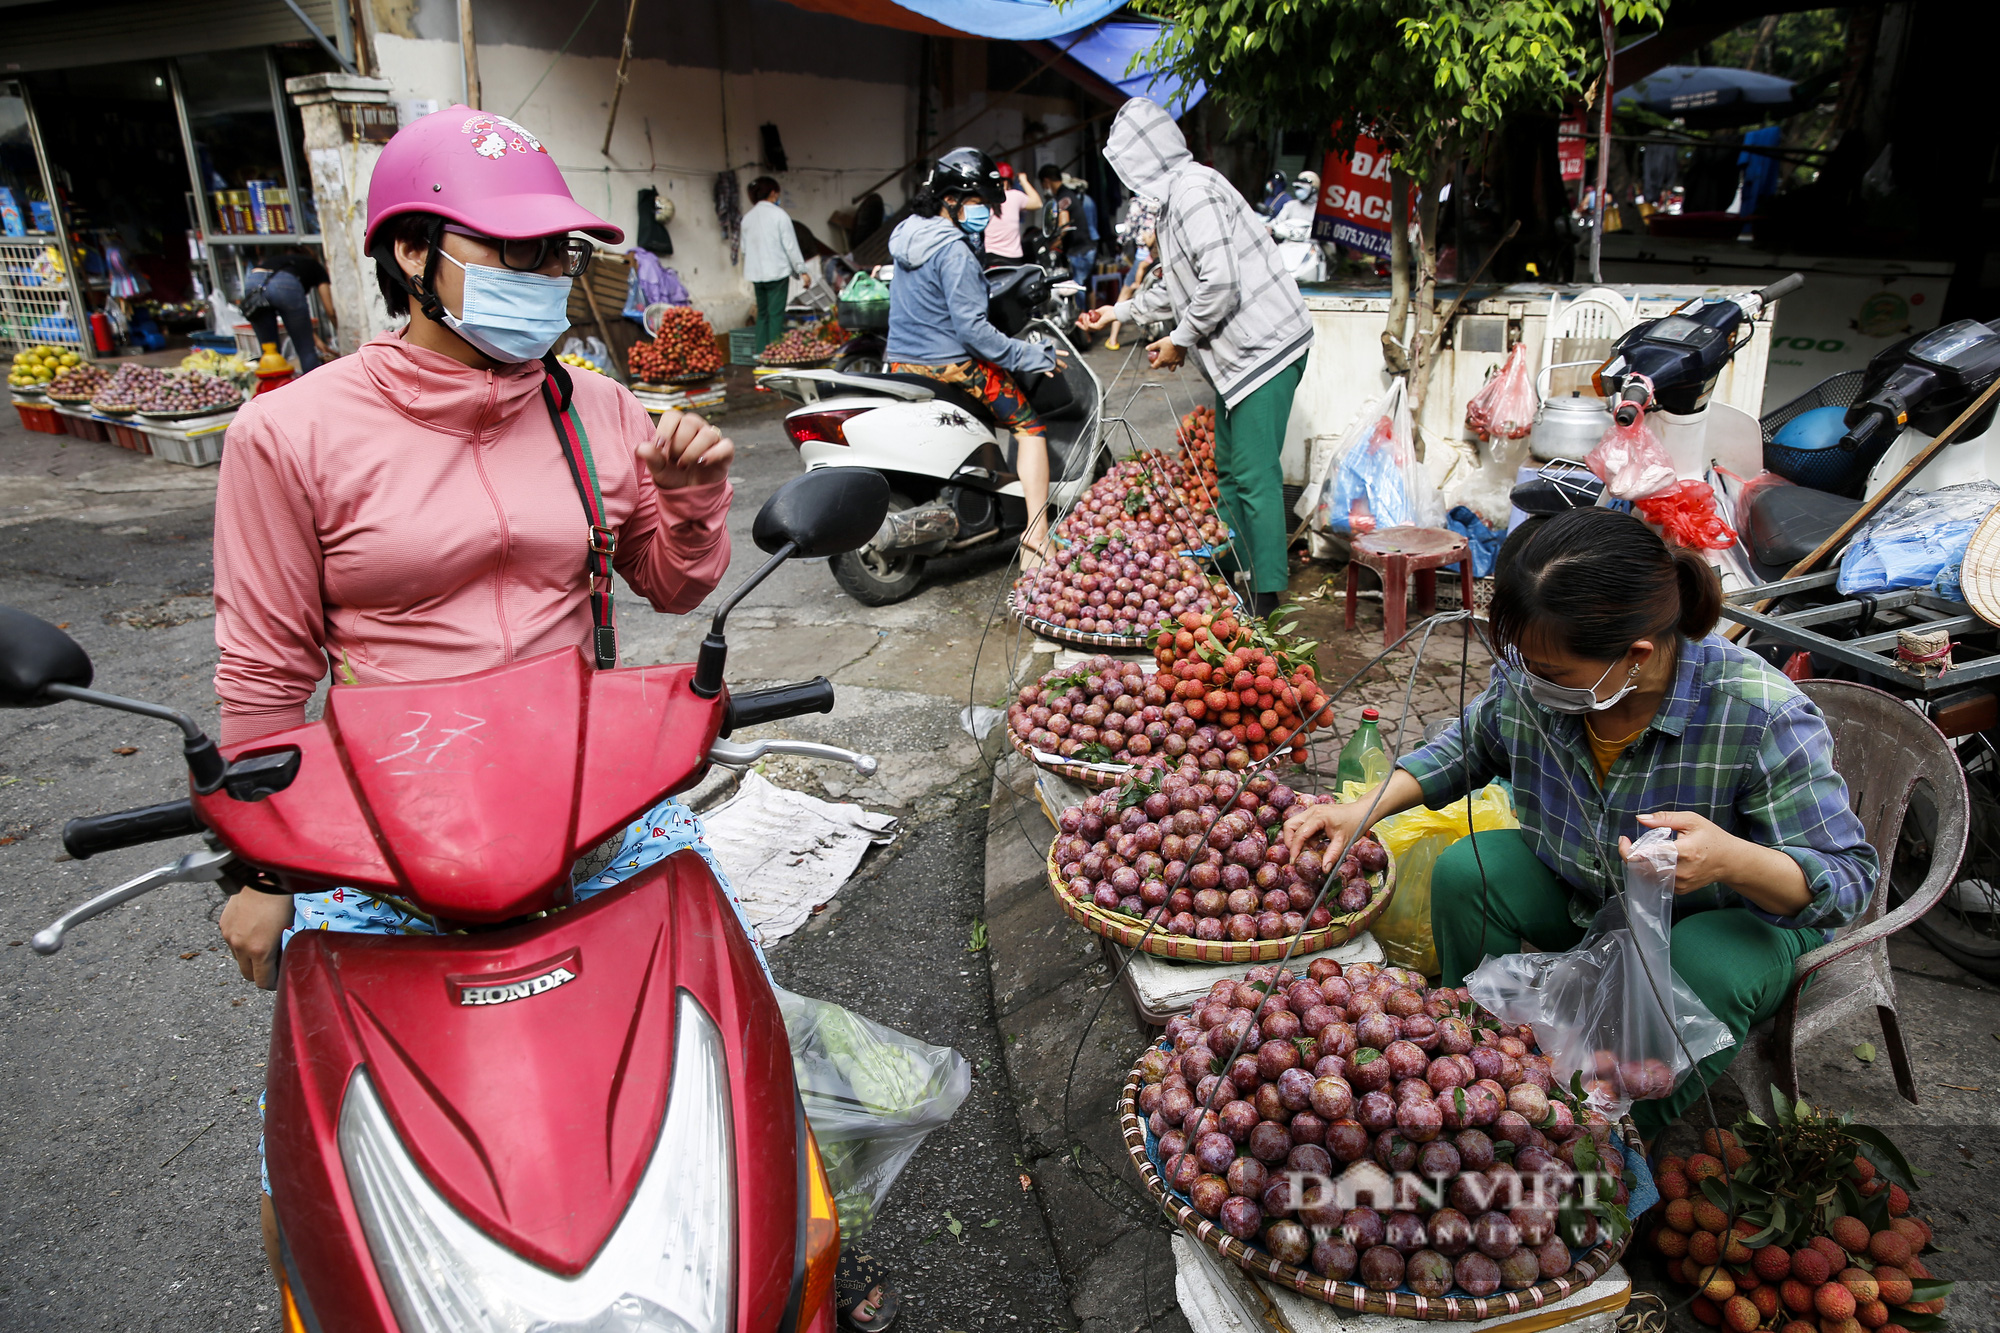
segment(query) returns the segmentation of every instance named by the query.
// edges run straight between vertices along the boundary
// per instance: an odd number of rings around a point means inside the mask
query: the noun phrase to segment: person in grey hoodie
[[[1044,427],[1014,374],[1053,370],[1059,362],[1050,348],[1008,337],[992,325],[987,315],[988,291],[975,245],[1001,196],[998,170],[984,152],[961,147],[939,158],[913,202],[914,212],[892,232],[889,249],[896,266],[891,285],[890,323],[884,357],[889,371],[922,375],[965,389],[985,403],[1016,438],[1016,466],[1027,506],[1027,522],[1021,540],[1023,566],[1030,569],[1050,558],[1046,542],[1049,466]]]
[[[1164,280],[1117,304],[1089,311],[1080,322],[1093,330],[1113,322],[1176,321],[1171,333],[1146,348],[1151,365],[1176,368],[1191,352],[1218,395],[1215,452],[1223,512],[1235,535],[1235,558],[1247,567],[1256,614],[1269,615],[1288,583],[1287,538],[1290,525],[1283,501],[1280,456],[1290,409],[1314,335],[1295,280],[1286,272],[1262,219],[1223,176],[1193,160],[1181,131],[1166,111],[1151,100],[1134,97],[1119,108],[1103,154],[1129,191],[1162,200],[1155,252]]]

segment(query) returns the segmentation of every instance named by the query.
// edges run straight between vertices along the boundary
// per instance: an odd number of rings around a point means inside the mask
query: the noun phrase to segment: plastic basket
[[[1759,419],[1763,438],[1763,466],[1797,485],[1858,499],[1867,474],[1887,448],[1849,452],[1834,446],[1818,449],[1801,449],[1778,444],[1774,437],[1785,425],[1807,411],[1825,407],[1849,407],[1857,400],[1866,373],[1860,370],[1838,373]]]
[[[54,410],[64,432],[77,438],[95,442],[110,442],[110,436],[104,424],[85,411],[57,406]]]
[[[223,450],[225,429],[214,429],[191,435],[183,432],[148,427],[143,433],[149,438],[153,455],[167,461],[188,466],[202,467],[219,463]]]
[[[728,330],[729,363],[737,365],[754,365],[758,354],[757,339],[757,330],[753,327]]]
[[[33,404],[16,400],[14,404],[24,429],[33,432],[61,435],[65,432],[53,408],[42,404]]]
[[[100,419],[110,434],[111,441],[123,448],[144,454],[150,454],[152,450],[150,440],[142,430],[125,422]]]

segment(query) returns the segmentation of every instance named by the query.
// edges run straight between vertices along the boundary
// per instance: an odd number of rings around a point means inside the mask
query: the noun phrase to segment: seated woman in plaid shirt
[[[1510,537],[1499,558],[1489,629],[1504,660],[1463,718],[1433,742],[1402,758],[1372,816],[1378,819],[1421,804],[1439,808],[1498,777],[1511,781],[1520,829],[1487,833],[1453,844],[1438,859],[1432,880],[1432,918],[1444,985],[1454,986],[1486,956],[1515,952],[1523,939],[1537,950],[1565,950],[1579,943],[1598,908],[1622,886],[1628,841],[1650,827],[1676,830],[1678,856],[1673,967],[1737,1039],[1777,1009],[1790,983],[1793,961],[1864,910],[1881,868],[1850,805],[1824,718],[1799,689],[1760,658],[1714,635],[1722,596],[1716,574],[1700,555],[1668,544],[1631,515],[1594,508],[1530,522]],[[1734,1045],[1705,1059],[1671,1097],[1635,1104],[1634,1119],[1648,1142],[1693,1103],[1735,1056]],[[1365,798],[1351,805],[1300,807],[1284,828],[1293,850],[1322,829],[1339,845],[1359,833]]]

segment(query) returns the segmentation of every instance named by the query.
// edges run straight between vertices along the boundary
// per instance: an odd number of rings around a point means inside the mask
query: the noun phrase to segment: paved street
[[[71,863],[59,846],[64,819],[171,798],[186,782],[172,728],[104,710],[67,706],[0,717],[0,994],[8,1008],[0,1116],[0,1328],[271,1329],[276,1318],[255,1227],[257,1112],[272,998],[241,981],[217,937],[218,890],[176,885],[79,929],[55,959],[34,956],[24,940],[70,904],[166,859],[171,843]],[[782,760],[766,768],[773,780],[899,814],[904,831],[813,926],[773,952],[780,980],[966,1054],[978,1071],[973,1100],[913,1163],[890,1200],[873,1246],[905,1278],[913,1329],[1015,1328],[1070,1321],[1036,1197],[1022,1189],[1017,1126],[1000,1068],[984,955],[966,951],[981,901],[987,770],[957,717],[968,700],[996,703],[1023,646],[1006,621],[987,634],[1009,553],[997,550],[935,563],[932,583],[911,602],[872,611],[843,596],[820,561],[784,568],[732,615],[730,680],[741,685],[830,675],[840,689],[837,713],[783,724],[787,733],[866,748],[883,761],[876,778]],[[212,725],[211,513],[216,470],[179,468],[105,445],[31,433],[0,423],[0,600],[64,625],[93,656],[99,687],[175,705]],[[747,536],[758,504],[798,468],[772,399],[723,420],[739,447],[729,588],[764,559]],[[691,659],[711,611],[680,618],[656,616],[630,594],[621,599],[621,646],[628,664]],[[1136,403],[1155,439],[1170,418],[1157,390]],[[1107,379],[1121,359],[1097,355]]]

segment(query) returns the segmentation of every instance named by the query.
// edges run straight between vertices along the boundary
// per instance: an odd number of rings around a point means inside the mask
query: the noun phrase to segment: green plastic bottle
[[[1388,753],[1379,733],[1379,711],[1372,706],[1362,709],[1362,721],[1342,750],[1337,769],[1337,783],[1343,787],[1347,782],[1357,782],[1368,788],[1387,778],[1391,769]]]

